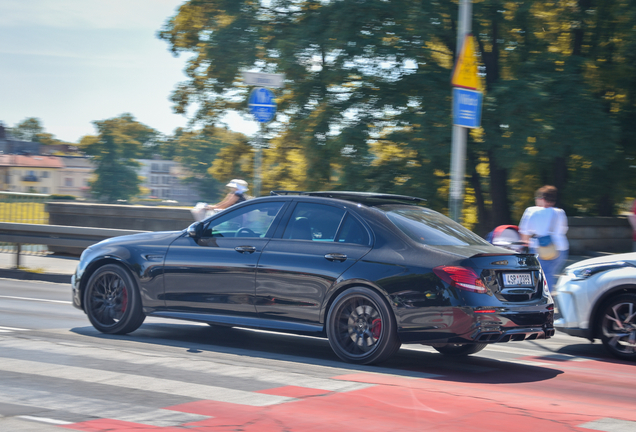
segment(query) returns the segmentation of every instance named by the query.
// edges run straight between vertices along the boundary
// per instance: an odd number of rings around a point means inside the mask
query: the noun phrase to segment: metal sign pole
[[[265,130],[265,123],[261,121],[259,131],[260,133],[257,142],[254,164],[254,188],[253,192],[255,197],[260,196],[262,180],[261,179],[262,152],[262,148],[264,147],[265,136],[264,138]]]
[[[461,223],[464,188],[467,130],[463,127],[454,125],[452,133],[451,175],[450,191],[449,198],[449,216],[455,221]],[[472,4],[471,0],[460,0],[459,9],[459,23],[457,39],[457,52],[459,56],[462,43],[464,42],[466,34],[470,33],[471,29]]]

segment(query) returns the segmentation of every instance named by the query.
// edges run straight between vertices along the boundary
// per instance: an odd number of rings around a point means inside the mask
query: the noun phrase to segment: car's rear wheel
[[[474,354],[484,349],[488,344],[480,344],[476,343],[472,344],[454,344],[450,343],[443,345],[437,345],[433,346],[434,349],[443,354],[449,356],[453,356],[457,357],[471,355],[469,354]]]
[[[131,275],[121,266],[114,264],[107,264],[95,271],[89,280],[84,295],[85,310],[92,325],[101,332],[109,334],[125,334],[136,330],[143,322],[145,318],[142,309],[141,301],[138,289]]]
[[[636,360],[636,294],[624,294],[612,298],[601,307],[598,321],[600,326],[601,334],[601,339],[604,346],[611,354],[619,358],[629,360]]]
[[[362,364],[378,363],[387,359],[397,352],[401,344],[397,335],[397,327],[394,315],[385,300],[377,293],[370,289],[362,287],[354,287],[342,292],[335,300],[328,313],[326,329],[329,342],[333,350],[342,360],[353,363]]]

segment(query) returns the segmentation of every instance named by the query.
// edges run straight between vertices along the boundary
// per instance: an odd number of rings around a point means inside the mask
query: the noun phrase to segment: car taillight
[[[433,269],[434,273],[444,281],[449,284],[463,290],[479,293],[485,293],[487,292],[486,288],[480,278],[473,269],[455,266],[440,266]]]

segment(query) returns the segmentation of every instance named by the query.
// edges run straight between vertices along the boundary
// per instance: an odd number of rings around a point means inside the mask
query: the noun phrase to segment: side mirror
[[[201,227],[201,222],[194,222],[187,228],[187,232],[188,236],[195,238],[199,236],[199,234]]]

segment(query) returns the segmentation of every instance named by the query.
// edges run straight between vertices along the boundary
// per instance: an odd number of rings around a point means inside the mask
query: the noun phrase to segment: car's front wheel
[[[611,299],[601,307],[598,321],[600,326],[602,343],[611,354],[619,358],[629,360],[636,360],[636,294],[622,294]]]
[[[85,289],[84,298],[85,310],[92,325],[101,332],[109,334],[127,334],[137,329],[143,322],[145,318],[142,309],[141,301],[138,289],[131,275],[120,265],[108,264],[101,267],[92,274]]]
[[[433,348],[444,355],[458,357],[465,356],[476,353],[484,349],[488,344],[480,344],[476,343],[472,344],[456,344],[448,343],[450,344],[438,345],[434,345]]]
[[[354,287],[342,292],[335,300],[328,313],[326,329],[329,342],[333,350],[342,360],[353,363],[362,364],[378,363],[384,361],[397,352],[401,344],[397,335],[397,327],[393,313],[384,299],[376,291],[363,287]]]

